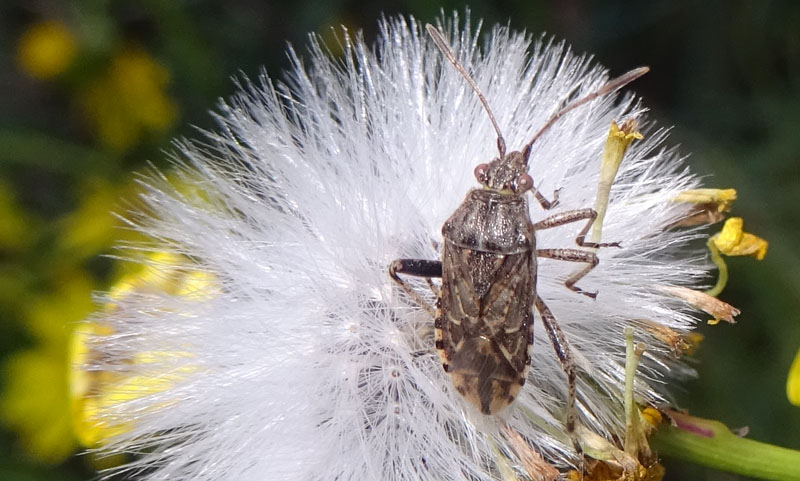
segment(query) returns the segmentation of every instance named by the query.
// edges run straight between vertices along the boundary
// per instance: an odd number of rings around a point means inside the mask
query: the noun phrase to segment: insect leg
[[[559,213],[544,219],[534,224],[534,230],[548,229],[583,220],[587,220],[586,224],[575,239],[577,246],[593,248],[606,247],[619,247],[619,243],[598,243],[585,241],[586,235],[597,217],[597,212],[593,209],[587,208],[585,209],[578,209]]]
[[[569,344],[563,332],[559,326],[553,314],[543,301],[537,296],[535,301],[535,305],[542,318],[543,325],[551,342],[563,370],[567,378],[567,395],[566,418],[565,428],[578,455],[582,457],[583,451],[576,433],[576,429],[577,414],[575,405],[576,401],[576,367]]]
[[[401,274],[419,277],[424,277],[433,291],[438,297],[438,294],[429,280],[433,277],[442,277],[442,263],[439,261],[435,261],[419,259],[397,259],[390,263],[388,270],[389,275],[406,293],[415,303],[422,307],[434,318],[436,318],[436,310],[428,303],[397,274]]]
[[[571,275],[564,283],[566,287],[574,292],[582,294],[593,299],[597,297],[597,292],[592,292],[586,291],[574,285],[600,263],[597,256],[594,252],[576,249],[537,249],[536,256],[540,258],[547,258],[571,262],[580,262],[588,264],[584,268]]]
[[[440,291],[439,287],[434,284],[433,283],[430,277],[426,277],[425,279],[430,289],[437,298],[440,296]]]
[[[531,189],[533,194],[544,210],[548,210],[556,206],[559,202],[559,195],[560,189],[555,190],[553,194],[553,201],[548,201],[537,189]]]

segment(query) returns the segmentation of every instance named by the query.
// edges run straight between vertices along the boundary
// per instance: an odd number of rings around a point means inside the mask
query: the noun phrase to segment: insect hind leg
[[[567,378],[567,399],[565,428],[578,456],[583,460],[583,451],[576,430],[577,417],[576,404],[576,367],[571,349],[564,333],[559,326],[553,314],[544,302],[537,296],[535,306],[542,318],[543,324],[561,366]]]
[[[593,299],[597,297],[597,292],[586,291],[574,285],[598,265],[599,261],[597,256],[594,252],[576,249],[537,249],[536,254],[537,258],[547,258],[564,261],[586,263],[585,267],[571,275],[564,283],[566,287],[574,292],[584,295]]]
[[[434,287],[430,279],[435,277],[442,278],[442,263],[438,261],[419,259],[396,259],[389,264],[388,271],[389,275],[406,293],[416,304],[423,308],[434,318],[436,318],[436,310],[427,302],[398,275],[401,274],[419,277],[424,277],[434,294],[438,297],[438,293]]]

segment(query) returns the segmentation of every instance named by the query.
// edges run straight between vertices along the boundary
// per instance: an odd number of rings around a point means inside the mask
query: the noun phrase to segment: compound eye
[[[487,179],[488,165],[489,164],[483,163],[476,166],[474,170],[474,175],[478,182],[485,185]]]
[[[517,180],[515,192],[518,193],[522,193],[532,188],[533,186],[533,179],[529,174],[525,173],[520,175]]]

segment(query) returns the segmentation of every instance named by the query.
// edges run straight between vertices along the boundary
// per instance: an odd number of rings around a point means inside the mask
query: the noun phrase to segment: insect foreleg
[[[593,299],[597,297],[597,292],[592,292],[586,291],[574,285],[600,263],[597,256],[594,252],[575,249],[538,249],[535,254],[539,258],[547,258],[571,262],[580,262],[588,264],[584,268],[570,276],[564,283],[566,287],[573,291],[587,296]]]
[[[548,210],[558,205],[559,201],[559,195],[560,189],[555,190],[553,194],[553,201],[548,201],[537,189],[531,189],[533,194],[544,210]]]
[[[534,230],[548,229],[583,220],[587,220],[586,224],[575,239],[577,246],[593,248],[608,247],[619,247],[619,242],[607,243],[585,242],[586,235],[592,226],[597,216],[597,212],[593,209],[588,208],[586,209],[578,209],[559,213],[544,219],[534,224]]]
[[[570,347],[563,332],[559,326],[553,314],[543,301],[537,296],[535,303],[536,308],[539,312],[542,318],[543,325],[551,342],[563,370],[567,378],[567,395],[566,418],[565,428],[579,456],[583,452],[576,431],[576,426],[577,414],[575,406],[576,392],[576,368]]]
[[[430,280],[433,277],[442,278],[442,263],[437,261],[418,259],[397,259],[390,263],[388,270],[389,275],[406,293],[414,302],[425,309],[432,317],[436,318],[436,310],[405,282],[398,274],[408,275],[418,277],[424,277],[431,289],[438,298],[439,294]]]

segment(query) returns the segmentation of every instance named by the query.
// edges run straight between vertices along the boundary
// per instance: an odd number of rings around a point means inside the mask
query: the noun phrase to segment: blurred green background
[[[0,7],[0,390],[0,480],[91,480],[100,462],[89,456],[74,456],[80,448],[71,431],[66,379],[67,343],[72,323],[92,312],[91,291],[107,288],[121,268],[105,257],[114,242],[131,236],[108,211],[123,208],[119,199],[135,195],[133,172],[145,170],[147,161],[164,168],[171,137],[197,135],[192,126],[214,128],[208,110],[235,91],[231,76],[256,77],[263,65],[274,78],[287,66],[286,41],[303,49],[308,31],[330,36],[330,27],[343,24],[374,39],[379,15],[405,13],[432,22],[440,11],[463,10],[464,3],[431,4],[421,1],[206,1],[39,1],[5,0]],[[800,3],[791,1],[657,1],[647,2],[533,1],[470,2],[472,17],[565,38],[576,50],[589,52],[616,74],[638,65],[650,65],[653,71],[634,85],[662,125],[675,125],[670,143],[680,145],[694,171],[708,176],[707,186],[736,188],[740,194],[732,213],[745,219],[747,230],[770,240],[770,252],[762,262],[749,258],[729,258],[731,281],[720,297],[743,310],[737,325],[699,326],[706,337],[696,357],[700,378],[675,388],[677,401],[695,415],[720,419],[732,427],[749,426],[751,438],[800,449],[800,408],[790,405],[785,394],[786,375],[800,342],[800,262],[794,248],[800,245],[800,24]],[[732,480],[735,476],[666,460],[667,479]]]

